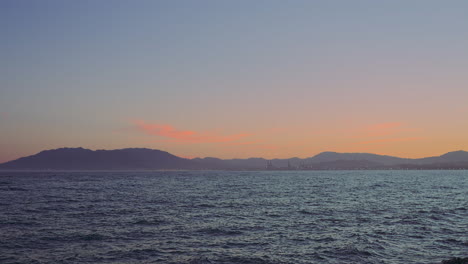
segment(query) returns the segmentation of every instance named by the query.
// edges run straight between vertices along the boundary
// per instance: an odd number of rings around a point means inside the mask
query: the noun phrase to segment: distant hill
[[[261,158],[237,159],[200,158],[190,159],[181,158],[164,151],[141,148],[132,148],[112,150],[92,150],[81,148],[61,148],[52,150],[46,150],[30,156],[0,164],[0,169],[8,169],[13,170],[17,169],[46,170],[50,169],[57,170],[134,170],[141,169],[145,170],[168,169],[208,169],[253,170],[265,169],[269,162],[269,169],[289,170],[294,169],[316,170],[351,169],[444,169],[461,168],[468,169],[468,152],[464,151],[450,152],[440,156],[417,159],[409,159],[366,153],[347,153],[323,152],[315,156],[303,159],[297,158],[268,160]]]
[[[412,161],[409,159],[407,159],[389,156],[365,153],[345,153],[327,152],[323,152],[313,157],[305,159],[307,162],[314,163],[329,162],[341,160],[342,161],[366,161],[374,163],[377,163],[381,165],[393,165],[406,163]]]
[[[414,160],[419,164],[424,164],[443,163],[457,163],[464,162],[468,161],[468,152],[464,151],[454,151],[442,155],[440,156],[424,158]]]
[[[88,149],[78,148],[62,148],[58,149],[43,151],[37,154],[0,164],[0,169],[48,169],[71,170],[98,170],[107,169],[112,170],[135,169],[168,169],[191,168],[195,168],[194,163],[190,160],[178,157],[164,151],[139,148],[133,148],[114,150],[99,150],[93,151]]]

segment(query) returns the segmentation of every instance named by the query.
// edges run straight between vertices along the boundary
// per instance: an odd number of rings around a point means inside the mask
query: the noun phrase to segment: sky
[[[207,157],[232,158],[262,157],[267,158],[311,157],[323,151],[350,152],[366,152],[412,158],[435,156],[451,151],[468,149],[468,1],[395,0],[391,1],[358,0],[354,1],[206,0],[195,1],[59,0],[2,0],[0,8],[0,163],[44,150],[65,147],[82,147],[92,149],[113,149],[139,147],[164,150],[182,157]]]

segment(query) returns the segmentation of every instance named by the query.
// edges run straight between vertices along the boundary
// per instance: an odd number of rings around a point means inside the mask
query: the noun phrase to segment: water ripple
[[[0,253],[0,263],[143,263],[220,264],[249,263],[256,264],[305,263],[387,263],[391,264],[416,263],[438,263],[456,257],[466,257],[468,248],[468,171],[292,171],[270,172],[174,171],[163,172],[0,172]]]

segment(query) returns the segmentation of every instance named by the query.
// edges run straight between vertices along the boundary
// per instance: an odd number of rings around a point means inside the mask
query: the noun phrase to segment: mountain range
[[[366,153],[348,153],[326,152],[307,158],[273,159],[269,160],[262,158],[234,159],[220,159],[211,157],[190,159],[181,158],[164,151],[144,148],[131,148],[112,150],[92,150],[81,148],[60,148],[40,152],[36,154],[0,164],[0,169],[13,170],[115,170],[169,170],[174,169],[211,170],[215,169],[228,170],[260,170],[264,169],[275,170],[293,170],[298,169],[309,170],[358,169],[468,169],[468,151],[455,151],[439,156],[416,159],[410,159]]]

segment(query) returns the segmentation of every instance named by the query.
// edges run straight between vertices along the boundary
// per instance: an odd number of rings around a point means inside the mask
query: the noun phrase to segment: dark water
[[[374,171],[238,172],[189,172],[0,172],[0,263],[263,263],[437,263],[452,257],[468,256],[468,171]]]

